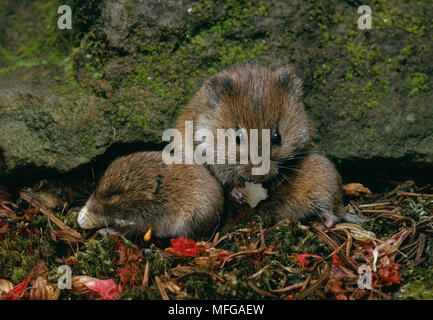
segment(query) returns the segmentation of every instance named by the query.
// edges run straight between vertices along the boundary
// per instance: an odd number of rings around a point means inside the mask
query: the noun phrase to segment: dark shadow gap
[[[398,159],[374,158],[367,160],[346,160],[339,162],[334,159],[332,159],[341,175],[344,183],[359,182],[370,188],[373,193],[378,193],[387,191],[407,180],[414,180],[417,186],[424,186],[428,184],[433,184],[433,166],[421,163],[415,163],[409,157]],[[16,168],[13,172],[1,178],[0,183],[11,190],[18,190],[23,187],[28,187],[43,179],[54,180],[59,180],[66,183],[74,184],[86,184],[92,190],[110,163],[118,157],[138,151],[161,151],[165,144],[134,142],[132,143],[115,143],[108,148],[102,155],[98,156],[89,163],[80,166],[66,173],[50,169],[32,166]]]
[[[142,151],[161,151],[165,144],[160,144],[137,142],[132,143],[114,143],[101,155],[96,157],[89,163],[81,165],[68,172],[60,172],[53,169],[49,169],[41,167],[31,166],[16,168],[10,173],[0,179],[0,184],[13,190],[18,190],[23,187],[31,186],[42,179],[55,180],[60,180],[64,182],[74,184],[82,182],[94,185],[99,179],[110,163],[118,157],[135,152]]]
[[[373,158],[368,160],[348,160],[340,162],[334,161],[343,179],[343,183],[359,182],[370,188],[373,193],[377,193],[384,192],[391,189],[405,181],[410,180],[414,180],[416,186],[424,186],[428,184],[433,184],[433,167],[426,164],[413,162],[408,158],[395,159],[377,158]]]

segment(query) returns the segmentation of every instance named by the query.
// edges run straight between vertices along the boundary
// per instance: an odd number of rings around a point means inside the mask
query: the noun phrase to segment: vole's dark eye
[[[105,193],[105,198],[110,198],[114,196],[119,194],[119,192],[115,191],[111,192],[110,192],[106,194]]]
[[[275,131],[272,136],[272,145],[281,145],[281,136],[279,132],[277,131]]]

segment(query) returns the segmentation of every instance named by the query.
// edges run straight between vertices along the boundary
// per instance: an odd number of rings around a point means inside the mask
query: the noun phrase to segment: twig
[[[418,197],[433,198],[433,194],[424,194],[420,193],[404,192],[398,192],[398,196],[414,196]]]
[[[220,243],[228,238],[229,238],[236,234],[236,233],[243,232],[248,233],[252,231],[250,228],[242,228],[244,229],[239,229],[230,233],[229,234],[222,237],[218,239],[214,246],[215,247]]]
[[[331,238],[328,235],[318,228],[312,227],[312,231],[315,233],[334,251],[339,249],[339,245]],[[341,254],[340,257],[344,263],[357,273],[357,268],[351,260],[350,257],[346,256],[345,254]]]
[[[373,209],[365,209],[367,210],[362,210],[361,213],[394,213],[394,211],[392,210],[385,210],[375,209],[377,210]]]
[[[220,234],[218,231],[215,235],[214,239],[212,243],[212,247],[216,247],[216,245],[217,245]]]
[[[314,292],[321,287],[321,285],[327,281],[329,277],[331,272],[331,268],[329,264],[325,264],[324,270],[318,280],[309,287],[302,291],[298,293],[295,297],[296,300],[300,300],[305,298]]]
[[[68,232],[73,238],[80,239],[82,238],[82,235],[77,231],[69,227],[62,222],[62,221],[55,217],[51,210],[47,209],[44,204],[41,203],[39,199],[34,198],[30,192],[25,191],[21,191],[20,193],[20,197],[24,200],[26,201],[33,206],[37,208],[50,220],[55,224],[62,230]]]
[[[150,262],[151,261],[147,260],[145,268],[145,270],[142,282],[142,286],[146,289],[148,288],[149,277],[150,273]]]
[[[390,205],[392,203],[390,202],[386,202],[382,203],[378,203],[368,204],[359,205],[359,208],[373,207],[382,206]]]
[[[261,295],[262,295],[274,298],[278,298],[277,296],[271,293],[264,290],[260,289],[254,285],[251,281],[248,281],[248,285],[256,292]]]
[[[283,288],[275,289],[269,289],[271,292],[276,293],[283,293],[297,289],[302,287],[304,283],[305,282],[300,282]],[[313,281],[311,281],[312,284],[316,282],[314,279]]]
[[[159,277],[157,276],[155,276],[155,282],[157,286],[159,292],[163,300],[170,300],[163,286]]]

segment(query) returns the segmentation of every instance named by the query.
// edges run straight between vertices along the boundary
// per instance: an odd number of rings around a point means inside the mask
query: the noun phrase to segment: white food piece
[[[80,211],[78,214],[77,219],[78,224],[79,224],[82,229],[91,229],[101,227],[105,225],[104,220],[100,217],[89,211],[85,205]]]
[[[262,184],[258,184],[247,182],[245,184],[248,201],[248,202],[251,207],[252,208],[256,207],[259,202],[268,198],[268,194],[266,189],[264,188],[263,188]]]

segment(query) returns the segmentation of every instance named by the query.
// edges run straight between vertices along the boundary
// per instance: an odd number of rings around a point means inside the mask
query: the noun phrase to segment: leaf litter
[[[329,299],[346,300],[369,299],[399,299],[404,287],[424,280],[414,279],[413,272],[423,266],[427,269],[433,258],[433,198],[431,186],[416,189],[413,182],[409,181],[384,194],[375,194],[360,184],[346,185],[345,192],[349,199],[347,211],[369,219],[363,224],[341,223],[325,231],[313,224],[307,232],[297,221],[285,220],[272,224],[270,217],[255,217],[253,221],[228,231],[222,230],[208,241],[196,241],[180,237],[170,240],[170,244],[157,240],[149,241],[150,232],[143,238],[127,239],[119,234],[82,233],[78,231],[73,210],[59,210],[46,205],[33,189],[22,190],[17,200],[5,187],[0,187],[0,247],[5,257],[15,251],[14,246],[20,239],[30,235],[34,246],[48,246],[55,255],[43,254],[41,250],[31,263],[24,263],[29,272],[13,273],[0,258],[1,282],[0,299],[178,299]],[[59,290],[56,283],[59,276],[57,268],[62,265],[70,266],[73,274],[71,289]]]

